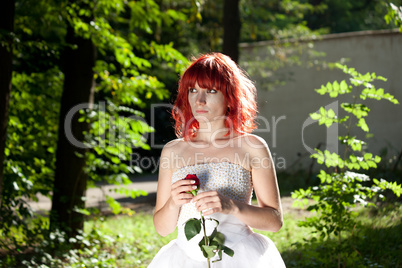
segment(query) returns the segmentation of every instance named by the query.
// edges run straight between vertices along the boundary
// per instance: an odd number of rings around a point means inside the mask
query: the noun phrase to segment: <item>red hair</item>
[[[226,114],[226,120],[225,124],[229,131],[227,135],[233,131],[239,133],[249,133],[256,128],[255,120],[256,110],[256,88],[245,72],[238,67],[236,63],[227,56],[220,53],[204,54],[194,61],[186,70],[183,74],[179,82],[178,94],[172,112],[173,117],[175,121],[175,132],[178,137],[182,137],[186,140],[194,136],[199,127],[198,122],[194,119],[188,99],[189,89],[194,87],[196,83],[202,88],[215,89],[222,92],[228,104],[228,110]]]

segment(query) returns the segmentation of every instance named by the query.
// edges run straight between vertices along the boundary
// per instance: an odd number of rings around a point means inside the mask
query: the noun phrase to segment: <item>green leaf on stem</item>
[[[185,223],[185,229],[184,227],[186,237],[188,241],[189,240],[191,239],[195,236],[200,233],[201,229],[201,222],[199,219],[193,218],[192,218]]]
[[[209,240],[207,241],[211,241],[211,245],[212,244],[214,239],[218,233],[217,230],[217,228],[214,228],[214,230],[210,236],[208,238]]]
[[[364,118],[360,118],[358,124],[357,122],[357,126],[361,128],[363,131],[368,132],[369,130],[368,125],[367,125],[365,120]]]
[[[228,256],[233,257],[234,253],[235,252],[231,249],[225,246],[223,246],[222,250],[223,250],[225,254],[230,255]]]
[[[224,244],[225,240],[225,239],[224,235],[220,232],[216,232],[216,233],[212,240],[211,239],[211,244],[222,245]]]
[[[215,256],[215,251],[217,250],[217,246],[214,245],[210,246],[205,245],[201,245],[201,249],[203,253],[204,257],[209,259]]]

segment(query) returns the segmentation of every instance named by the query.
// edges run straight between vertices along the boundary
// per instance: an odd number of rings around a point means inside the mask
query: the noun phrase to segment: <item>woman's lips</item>
[[[201,114],[207,113],[207,111],[205,110],[196,110],[196,113]]]

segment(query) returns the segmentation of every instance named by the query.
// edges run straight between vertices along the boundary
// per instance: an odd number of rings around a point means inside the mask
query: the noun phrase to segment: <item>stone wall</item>
[[[252,77],[256,82],[258,90],[259,122],[259,129],[256,133],[264,138],[269,145],[278,170],[291,170],[308,167],[311,163],[310,156],[311,150],[320,144],[320,149],[328,149],[341,152],[343,148],[337,147],[336,143],[338,134],[345,134],[343,129],[334,127],[328,130],[309,119],[309,114],[316,111],[321,106],[328,106],[342,114],[341,102],[350,100],[343,99],[339,100],[317,94],[314,90],[327,83],[336,80],[340,81],[344,79],[348,81],[349,77],[336,69],[323,68],[324,64],[312,64],[306,60],[309,54],[305,51],[301,56],[303,63],[299,66],[284,67],[275,72],[271,78],[280,77],[287,77],[285,85],[273,86],[270,91],[262,88],[266,88],[264,80]],[[376,83],[377,88],[381,87],[402,102],[402,34],[394,31],[370,31],[352,33],[328,35],[319,40],[314,41],[313,50],[326,53],[326,57],[319,59],[331,62],[339,61],[343,58],[348,60],[345,64],[349,67],[353,67],[361,73],[374,72],[378,75],[388,78],[387,82]],[[367,122],[374,136],[367,140],[364,133],[360,131],[351,133],[368,142],[369,146],[367,150],[376,154],[387,152],[386,156],[383,161],[387,161],[391,166],[402,149],[402,104],[395,105],[386,100],[376,101],[363,101],[371,109]],[[246,71],[250,67],[246,61],[253,57],[259,62],[269,61],[271,56],[269,47],[274,44],[270,42],[261,42],[254,44],[242,44],[240,64]]]

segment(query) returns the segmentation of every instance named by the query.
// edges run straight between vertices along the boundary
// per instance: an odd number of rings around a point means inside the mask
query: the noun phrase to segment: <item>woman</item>
[[[225,245],[234,251],[233,257],[223,254],[221,261],[213,263],[213,267],[253,267],[285,267],[281,257],[272,241],[266,237],[253,232],[251,228],[276,232],[281,228],[283,222],[281,204],[274,165],[267,145],[264,140],[250,133],[256,126],[254,120],[256,113],[256,89],[243,71],[228,57],[218,52],[201,56],[185,71],[180,80],[177,99],[172,113],[176,122],[175,129],[179,138],[166,144],[161,154],[156,206],[154,216],[154,223],[156,231],[163,236],[170,234],[178,227],[178,237],[162,248],[148,267],[207,267],[207,260],[203,255],[198,244],[202,237],[202,233],[188,241],[184,232],[184,223],[191,218],[200,218],[200,211],[207,218],[212,218],[219,221],[218,231],[225,235]],[[187,174],[196,174],[200,181],[200,189],[195,198],[189,191],[197,188],[194,180],[183,180]],[[253,187],[258,201],[258,206],[250,205]],[[215,221],[207,221],[209,232],[213,229]]]

